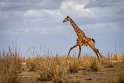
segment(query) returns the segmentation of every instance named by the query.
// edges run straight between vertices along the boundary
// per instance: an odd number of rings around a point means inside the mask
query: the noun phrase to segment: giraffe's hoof
[[[65,59],[68,60],[68,57]]]
[[[78,59],[80,59],[80,56],[78,56]]]

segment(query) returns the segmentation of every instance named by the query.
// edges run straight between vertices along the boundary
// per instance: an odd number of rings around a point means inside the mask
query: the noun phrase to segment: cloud
[[[23,20],[27,18],[31,17],[29,18],[35,17],[33,18],[34,20],[36,16],[36,20],[37,19],[41,17],[46,19],[50,17],[49,16],[53,18],[54,16],[55,20],[57,18],[62,18],[66,16],[67,15],[71,15],[76,17],[80,16],[87,17],[94,15],[93,14],[90,10],[86,9],[83,9],[83,3],[85,2],[80,1],[80,4],[79,1],[71,0],[53,0],[55,1],[51,0],[40,0],[32,1],[34,0],[29,1],[29,0],[24,1],[20,0],[19,1],[13,0],[5,0],[7,1],[2,0],[0,3],[0,16],[2,19],[0,20],[10,21],[8,20],[13,21],[15,19],[16,22],[16,19],[18,20],[22,19],[22,21],[25,21]],[[3,15],[4,13],[4,17]],[[20,18],[18,19],[16,18]],[[55,2],[57,3],[54,3]],[[90,15],[91,14],[93,15]]]
[[[94,13],[97,17],[101,19],[105,19],[106,18],[108,20],[112,19],[111,20],[111,21],[114,20],[115,21],[116,20],[123,19],[124,17],[123,18],[124,10],[123,12],[124,8],[124,1],[122,0],[91,0],[93,1],[89,1],[84,7],[84,8],[88,9]]]
[[[123,6],[124,5],[124,1],[122,0],[92,0],[88,2],[85,6],[85,8],[89,8],[98,7],[106,7],[119,6]]]
[[[47,16],[49,19],[49,14],[45,11],[49,10],[53,10],[59,8],[59,7],[62,2],[62,0],[24,0],[26,1],[18,0],[1,0],[0,3],[0,22],[23,22],[28,19],[31,20],[35,19],[33,20],[35,20],[39,18],[41,18],[41,19]],[[53,2],[55,1],[56,3]],[[30,19],[31,18],[33,19]]]
[[[26,1],[18,0],[1,0],[0,3],[0,10],[5,11],[13,11],[20,10],[35,9],[55,9],[59,7],[62,1],[62,0],[24,0]],[[56,3],[53,2],[55,1]]]
[[[116,28],[116,22],[124,19],[124,15],[123,17],[124,12],[122,11],[124,7],[122,5],[121,0],[117,1],[113,0],[114,1],[108,0],[110,1],[97,0],[93,1],[95,0],[89,1],[91,0],[86,1],[66,0],[55,0],[57,1],[49,0],[39,0],[33,1],[35,0],[28,1],[30,0],[25,0],[25,2],[21,0],[17,1],[18,0],[5,0],[7,1],[2,0],[1,2],[0,0],[0,20],[1,26],[4,25],[3,27],[5,27],[6,24],[8,28],[10,26],[15,28],[20,35],[21,33],[19,32],[28,32],[37,33],[50,34],[51,32],[55,33],[54,29],[58,29],[62,30],[57,27],[63,27],[63,25],[61,24],[63,19],[68,15],[77,22],[79,26],[86,25],[91,26],[89,25],[93,25],[95,26],[100,25],[101,29],[102,29],[104,25],[109,26],[109,23],[115,23]],[[37,30],[40,26],[40,30],[38,33]],[[22,28],[22,27],[26,28],[24,31]],[[116,2],[118,2],[119,5],[116,5]],[[21,27],[17,26],[20,25]],[[99,5],[102,4],[104,5]],[[55,31],[58,32],[60,31]],[[44,28],[45,26],[45,30]],[[13,32],[15,32],[14,30]],[[54,3],[55,2],[57,3]],[[117,6],[119,7],[116,7]],[[49,26],[46,26],[47,25]],[[63,28],[62,29],[64,30]]]
[[[47,14],[46,12],[41,10],[42,11],[38,10],[40,11],[36,10],[27,10],[24,14],[25,17],[36,17],[34,18],[40,17],[38,18],[43,17],[47,17],[48,16],[48,12]]]
[[[78,18],[83,17],[92,17],[90,16],[95,17],[93,11],[92,13],[89,9],[85,9],[83,8],[85,4],[85,2],[84,4],[82,0],[82,3],[80,0],[80,3],[72,0],[73,1],[70,0],[68,1],[66,1],[62,3],[60,9],[63,13],[67,15],[67,14],[73,17],[77,18],[78,16]]]

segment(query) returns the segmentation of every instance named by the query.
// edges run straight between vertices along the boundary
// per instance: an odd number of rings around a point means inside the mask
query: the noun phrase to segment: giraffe
[[[102,56],[99,51],[95,46],[95,40],[92,38],[87,37],[85,34],[75,23],[68,15],[63,21],[63,23],[66,22],[70,22],[70,23],[74,29],[75,32],[78,38],[76,40],[76,44],[70,48],[68,53],[67,58],[67,60],[72,49],[77,47],[78,45],[79,47],[78,59],[79,59],[81,51],[81,46],[84,46],[82,45],[87,46],[88,46],[94,51],[97,56],[97,57],[99,61],[101,57],[102,59]]]

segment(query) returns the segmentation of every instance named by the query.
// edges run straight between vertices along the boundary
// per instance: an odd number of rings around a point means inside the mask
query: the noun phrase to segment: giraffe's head
[[[63,23],[71,20],[71,19],[68,15],[63,21]]]

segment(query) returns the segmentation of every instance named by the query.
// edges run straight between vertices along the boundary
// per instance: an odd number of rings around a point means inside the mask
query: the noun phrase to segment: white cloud
[[[0,17],[2,17],[1,21],[3,21],[3,19],[7,19],[4,21],[14,22],[12,21],[16,22],[19,21],[21,25],[24,23],[25,26],[26,25],[31,25],[32,23],[37,27],[41,27],[40,30],[40,31],[42,31],[37,33],[50,34],[53,30],[53,34],[54,32],[56,33],[54,29],[61,30],[59,27],[62,27],[62,25],[57,25],[68,15],[74,19],[79,20],[79,22],[82,22],[82,23],[79,23],[80,26],[81,24],[82,26],[83,21],[86,21],[88,24],[89,20],[91,22],[87,25],[90,26],[90,24],[98,28],[100,28],[96,26],[104,27],[104,25],[108,26],[112,26],[111,23],[114,20],[112,19],[117,20],[118,18],[122,18],[124,16],[120,13],[124,13],[120,11],[124,10],[123,9],[123,7],[119,7],[117,8],[113,6],[112,7],[108,7],[108,6],[103,8],[99,7],[87,8],[86,10],[85,5],[89,2],[90,4],[89,0],[80,1],[72,0],[63,0],[60,5],[60,2],[58,7],[57,5],[58,8],[51,9],[49,8],[44,9],[44,7],[42,9],[43,3],[42,4],[41,8],[38,7],[41,5],[38,5],[42,3],[38,2],[40,3],[35,3],[35,7],[33,4],[34,8],[30,5],[34,3],[32,3],[27,1],[26,3],[28,4],[28,2],[30,6],[22,8],[22,10],[10,11],[8,11],[0,12]],[[37,29],[34,29],[34,26],[30,26],[30,30],[29,28],[28,30],[29,26],[28,27],[24,26],[26,28],[25,31],[21,30],[23,32],[28,32],[33,31],[35,34],[37,31]],[[45,25],[46,24],[47,25],[52,24],[50,23],[55,23],[53,24],[58,27],[52,26],[47,27]],[[51,2],[43,0],[44,4],[49,3],[49,4],[54,2]],[[24,2],[21,4],[25,5]],[[45,24],[42,26],[41,23]],[[5,6],[5,4],[1,3],[2,4]],[[106,23],[107,21],[108,23],[107,25]],[[16,4],[18,2],[17,0]],[[45,27],[45,30],[43,27]],[[94,2],[93,0],[92,3]],[[39,26],[36,25],[38,24]],[[59,31],[56,32],[58,33]],[[45,6],[47,5],[43,5]],[[47,6],[49,6],[48,4]],[[4,17],[3,15],[4,13]],[[109,19],[109,23],[108,21]],[[22,23],[20,22],[24,22]],[[104,21],[105,23],[103,23]],[[37,5],[39,6],[36,6]]]
[[[62,3],[59,10],[61,11],[59,12],[61,12],[67,15],[67,14],[74,17],[79,17],[77,18],[82,17],[92,17],[90,16],[94,17],[94,13],[89,10],[90,9],[85,9],[83,8],[85,4],[85,2],[84,4],[82,0],[82,3],[78,3],[78,2],[71,0],[73,1],[70,0],[68,1],[66,1]]]
[[[17,18],[23,19],[27,19],[31,18],[30,20],[42,19],[46,19],[50,18],[54,19],[54,20],[51,20],[51,22],[52,22],[56,19],[61,18],[63,18],[67,16],[68,15],[78,18],[76,17],[95,17],[94,13],[89,10],[90,9],[85,9],[83,8],[85,4],[83,1],[80,1],[80,4],[79,1],[72,0],[56,1],[59,2],[59,3],[53,4],[53,3],[53,2],[49,1],[51,2],[43,0],[42,2],[43,2],[40,8],[40,5],[38,5],[42,3],[38,1],[37,3],[26,1],[25,3],[21,1],[21,2],[16,1],[16,2],[1,2],[2,5],[4,3],[4,7],[2,6],[2,8],[7,8],[3,10],[5,11],[1,10],[1,12],[2,12],[0,16],[0,17],[4,18],[2,20],[4,19],[8,19],[8,21],[15,21],[17,20],[13,20]],[[46,2],[48,7],[51,6],[47,4],[50,3],[48,4],[52,3],[53,6],[54,5],[60,4],[58,5],[60,6],[56,6],[59,8],[52,9],[48,9],[50,8],[42,9],[45,7],[41,7],[44,6],[42,5],[47,6],[43,4],[46,4]],[[18,7],[16,7],[18,3],[20,3],[22,4]],[[10,8],[11,9],[14,8],[14,12],[12,9],[10,12]],[[27,4],[28,6],[25,5]],[[35,3],[35,7],[34,5]],[[4,13],[4,17],[3,16]],[[16,19],[18,20],[20,19]],[[60,3],[61,2],[61,5]]]
[[[27,10],[24,14],[24,16],[29,17],[46,17],[48,15],[45,11],[39,10]]]
[[[84,9],[84,5],[87,4],[82,1],[82,3],[80,0],[80,3],[73,0],[67,0],[69,1],[66,0],[64,1],[63,1],[59,8],[52,10],[47,9],[43,11],[45,12],[52,17],[57,18],[63,18],[67,16],[68,15],[69,15],[76,18],[83,17],[91,18],[95,18],[96,17],[94,13],[88,9]]]

